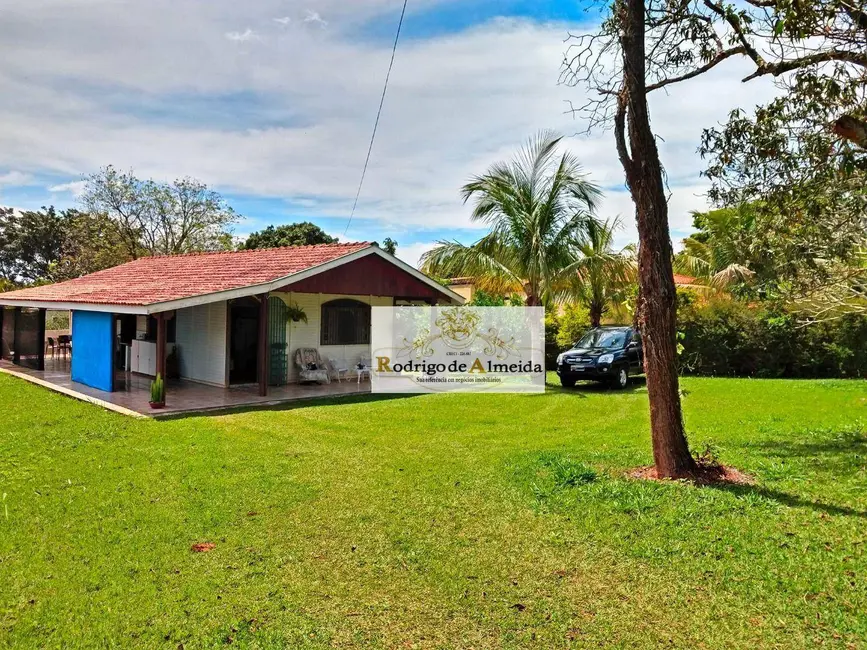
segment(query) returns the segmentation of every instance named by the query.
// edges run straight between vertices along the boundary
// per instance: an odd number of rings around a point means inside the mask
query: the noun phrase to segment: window
[[[321,308],[321,345],[339,345],[370,344],[370,306],[359,301],[348,299],[340,299],[324,303]]]

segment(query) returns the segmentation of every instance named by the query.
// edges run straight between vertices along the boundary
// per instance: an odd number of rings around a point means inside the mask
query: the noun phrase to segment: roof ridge
[[[195,251],[183,253],[165,254],[160,254],[144,256],[130,262],[134,262],[145,259],[160,258],[170,258],[238,254],[245,254],[266,252],[280,250],[291,250],[324,248],[363,247],[373,246],[373,242],[363,241],[361,242],[353,242],[305,245],[281,246],[264,248],[250,249],[206,251]]]

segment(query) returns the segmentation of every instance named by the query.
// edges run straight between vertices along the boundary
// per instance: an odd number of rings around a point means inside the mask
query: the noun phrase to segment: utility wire
[[[369,163],[386,95],[390,76],[394,62],[402,25],[406,10],[408,0],[404,0],[395,38],[390,61],[374,126],[366,158],[357,192],[349,219],[344,234],[346,234],[354,216],[362,189]]]

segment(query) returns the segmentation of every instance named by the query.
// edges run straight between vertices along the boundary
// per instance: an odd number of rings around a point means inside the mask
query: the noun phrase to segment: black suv
[[[640,335],[634,328],[625,326],[591,328],[570,350],[560,354],[557,359],[557,372],[563,387],[573,387],[577,380],[587,380],[606,381],[624,389],[628,384],[630,375],[643,373],[643,353]]]

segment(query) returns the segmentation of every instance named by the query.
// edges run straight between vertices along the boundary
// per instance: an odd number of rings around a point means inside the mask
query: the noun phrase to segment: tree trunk
[[[595,328],[600,326],[601,320],[602,310],[596,305],[591,305],[589,309],[589,315],[591,327]]]
[[[655,466],[659,476],[673,478],[689,476],[695,469],[684,432],[676,364],[676,291],[673,277],[672,254],[662,168],[654,135],[651,129],[646,97],[645,78],[644,0],[619,0],[622,22],[621,39],[624,67],[624,86],[615,127],[619,153],[636,211],[636,218],[640,244],[638,257],[640,302],[638,313],[639,326],[643,337],[644,359],[650,407],[651,433]]]

